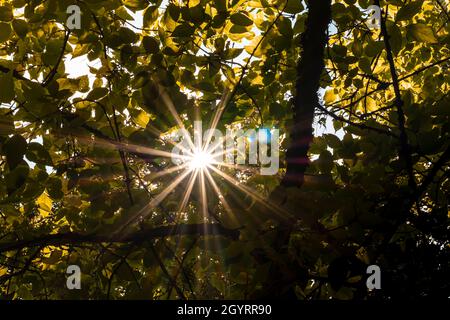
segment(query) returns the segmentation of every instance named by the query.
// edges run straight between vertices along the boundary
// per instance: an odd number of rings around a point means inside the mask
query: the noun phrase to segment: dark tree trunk
[[[315,109],[319,102],[318,97],[319,84],[322,73],[324,69],[324,50],[328,39],[327,34],[328,26],[331,20],[331,0],[315,0],[313,1],[307,1],[309,10],[306,24],[306,28],[301,41],[302,53],[297,65],[297,71],[296,92],[293,105],[293,125],[290,135],[290,145],[286,153],[287,167],[286,174],[282,182],[283,186],[302,186],[304,179],[304,174],[309,164],[308,152],[313,136],[313,131],[312,127]]]
[[[290,134],[290,145],[286,153],[287,167],[285,176],[281,183],[283,187],[302,187],[304,180],[304,174],[309,164],[308,152],[313,136],[312,126],[315,110],[319,103],[318,94],[321,76],[324,69],[324,52],[328,39],[327,32],[331,17],[331,0],[309,0],[308,5],[308,17],[306,23],[306,28],[301,39],[301,47],[302,51],[297,66],[297,74],[296,89],[293,106],[294,121]],[[286,299],[295,298],[294,283],[308,276],[301,267],[292,265],[287,261],[281,263],[273,261],[269,274],[269,278],[261,292],[265,298],[272,297]],[[276,232],[273,248],[283,256],[287,257],[288,246],[291,232],[291,226],[281,225]]]

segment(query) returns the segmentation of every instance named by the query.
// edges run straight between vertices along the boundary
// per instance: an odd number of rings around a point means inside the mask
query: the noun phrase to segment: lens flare
[[[189,165],[190,169],[195,170],[201,170],[205,169],[210,165],[213,163],[213,159],[212,155],[207,152],[203,151],[195,151],[189,161]]]

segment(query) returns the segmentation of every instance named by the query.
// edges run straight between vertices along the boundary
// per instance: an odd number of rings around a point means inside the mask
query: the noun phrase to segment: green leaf
[[[0,115],[0,136],[6,136],[14,132],[14,122],[12,116],[8,116],[1,114]]]
[[[133,17],[129,14],[125,8],[125,7],[122,6],[115,10],[115,14],[121,18],[125,20],[133,21]]]
[[[78,90],[81,92],[86,92],[90,89],[89,86],[89,79],[87,75],[86,75],[79,77],[75,80],[78,81],[78,86],[79,86]]]
[[[295,0],[287,0],[288,2],[285,8],[284,12],[294,14],[300,13],[304,8],[302,2],[303,1]],[[282,5],[281,6],[282,8]]]
[[[244,27],[250,26],[254,23],[253,22],[248,16],[247,13],[246,13],[241,12],[231,15],[230,19],[233,24],[240,26],[246,26]]]
[[[143,41],[142,39],[142,44],[146,52],[151,54],[156,53],[159,51],[159,43],[154,37],[148,36],[144,36]]]
[[[12,3],[15,9],[16,8],[21,8],[25,6],[27,2],[27,0],[13,0]]]
[[[8,6],[0,6],[0,21],[4,21],[7,22],[12,20],[14,16],[13,15],[12,9]]]
[[[203,91],[213,92],[217,89],[209,82],[205,81],[202,81],[195,85],[196,88]]]
[[[365,58],[361,58],[358,62],[358,64],[359,68],[367,74],[372,74],[371,65],[371,61],[369,59]]]
[[[118,29],[119,35],[123,42],[124,43],[128,44],[136,42],[138,38],[135,32],[128,28],[122,27]]]
[[[175,28],[172,34],[173,37],[188,37],[192,35],[195,31],[195,28],[192,26],[186,23],[180,25]]]
[[[42,59],[45,64],[51,66],[55,65],[63,49],[62,47],[63,45],[63,41],[59,39],[51,39],[46,45],[46,46],[44,54],[42,55]]]
[[[37,83],[33,82],[26,82],[21,84],[24,92],[24,96],[28,101],[33,102],[37,102],[41,100],[43,100],[43,96],[47,93],[46,89]]]
[[[26,155],[27,159],[37,164],[50,165],[54,164],[53,163],[52,159],[48,151],[40,144],[35,142],[32,142],[28,144],[28,149],[27,147]]]
[[[47,190],[49,195],[55,200],[60,199],[64,196],[64,193],[62,191],[62,184],[61,179],[54,177],[50,177],[47,182]]]
[[[336,136],[332,134],[325,134],[324,136],[326,141],[328,145],[329,146],[334,149],[338,148],[342,146],[342,143],[340,139]]]
[[[228,60],[231,60],[236,58],[242,53],[243,49],[241,48],[232,48],[225,50],[223,54],[223,57]]]
[[[143,21],[144,27],[149,27],[157,20],[159,16],[158,11],[158,7],[156,6],[151,6],[146,9],[144,14]]]
[[[147,6],[147,1],[143,0],[125,0],[121,2],[128,8],[134,11],[141,10],[145,9]]]
[[[15,96],[14,81],[12,74],[12,72],[8,72],[10,73],[0,73],[0,103],[9,103],[13,100]]]
[[[418,23],[416,24],[412,24],[407,27],[408,33],[411,37],[417,41],[429,43],[436,43],[438,42],[431,27],[422,23]]]
[[[247,30],[244,26],[234,25],[230,28],[230,33],[239,34],[246,33],[247,31]]]
[[[325,150],[321,152],[318,161],[317,159],[318,165],[322,173],[326,174],[330,172],[331,172],[333,165],[333,155],[327,150]]]
[[[205,7],[200,4],[196,5],[196,6],[189,8],[189,19],[186,20],[193,22],[195,24],[193,25],[198,25],[202,23],[204,21],[205,17]]]
[[[227,19],[227,14],[225,13],[219,13],[219,14],[214,16],[212,23],[212,27],[218,29],[216,28],[221,28],[224,24]]]
[[[48,265],[52,265],[56,264],[61,261],[62,251],[60,250],[53,250],[50,255],[49,257],[41,257],[42,262]]]
[[[281,34],[287,37],[292,37],[293,35],[293,31],[291,21],[290,19],[282,17],[281,16],[278,22],[277,27]]]
[[[170,16],[174,21],[178,21],[180,14],[181,11],[179,6],[176,5],[172,3],[171,2],[168,6],[167,10],[168,10]]]
[[[94,88],[88,95],[86,99],[95,101],[99,100],[108,94],[108,92],[109,92],[107,88],[103,88],[99,87],[98,88]]]
[[[27,141],[20,135],[14,135],[6,141],[2,148],[2,153],[6,155],[7,162],[10,169],[11,170],[17,167],[22,160],[27,150]]]
[[[13,28],[16,34],[21,38],[25,38],[28,32],[28,25],[25,20],[15,19],[14,19],[12,23]]]
[[[228,1],[226,0],[214,0],[215,8],[216,8],[218,12],[226,12],[228,8]]]
[[[424,1],[420,0],[418,1],[413,1],[406,5],[402,6],[398,12],[397,13],[396,20],[399,21],[403,21],[408,20],[415,16],[420,10]]]
[[[13,194],[14,192],[23,186],[29,174],[29,167],[26,163],[22,163],[16,167],[10,172],[6,175],[6,186],[8,194],[9,195]]]
[[[0,23],[0,43],[8,40],[12,31],[11,27],[9,23],[1,22]]]
[[[382,41],[369,41],[365,49],[365,53],[370,57],[373,57],[377,55],[383,50],[384,46],[384,42]]]
[[[225,290],[225,284],[224,279],[222,279],[216,274],[212,274],[210,278],[210,284],[218,290],[220,291],[218,292],[224,292]]]
[[[387,29],[390,39],[390,43],[394,54],[398,54],[401,50],[403,47],[403,40],[402,33],[400,29],[395,23],[389,23],[391,22],[387,23]]]

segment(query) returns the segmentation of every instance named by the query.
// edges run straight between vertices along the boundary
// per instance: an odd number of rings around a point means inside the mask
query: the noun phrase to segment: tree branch
[[[65,34],[65,37],[63,43],[62,49],[59,56],[57,61],[55,65],[46,77],[43,82],[42,85],[44,87],[48,86],[48,85],[53,79],[57,73],[57,70],[64,56],[66,46],[68,42],[71,31],[69,30],[67,30]]]
[[[393,137],[398,138],[398,136],[390,131],[384,130],[379,128],[368,126],[362,123],[352,122],[351,120],[345,119],[345,118],[335,114],[335,113],[328,110],[324,107],[320,105],[317,108],[334,119],[364,130],[370,130],[378,133],[387,135]]]
[[[396,99],[395,104],[396,107],[400,133],[400,158],[404,160],[408,174],[408,185],[415,193],[417,186],[414,176],[413,169],[413,162],[411,152],[411,148],[409,144],[405,126],[405,116],[403,108],[404,103],[401,96],[399,81],[395,65],[386,25],[386,20],[382,17],[380,18],[381,32],[383,38],[391,75]],[[375,0],[375,5],[381,8],[379,0]]]
[[[183,224],[176,227],[170,226],[164,226],[146,230],[141,230],[129,235],[121,236],[122,235],[111,237],[111,236],[96,234],[85,235],[71,232],[67,233],[45,235],[37,238],[25,240],[14,241],[6,243],[0,243],[0,253],[25,248],[38,246],[42,247],[50,245],[55,245],[91,243],[102,243],[106,242],[119,243],[128,243],[130,242],[137,243],[154,239],[159,238],[167,237],[175,235],[191,235],[206,236],[208,235],[221,236],[237,240],[240,234],[239,230],[228,229],[218,224]]]
[[[428,187],[433,181],[436,175],[439,171],[450,159],[450,147],[447,147],[446,149],[439,159],[434,164],[430,170],[427,176],[424,178],[417,191],[417,196],[419,199],[424,192],[425,192]]]
[[[176,282],[176,279],[173,278],[168,271],[160,257],[151,243],[150,245],[150,249],[152,253],[156,259],[162,271],[168,279],[171,285],[176,291],[179,296],[182,300],[186,300],[186,297],[185,297],[183,292]]]
[[[290,138],[291,144],[287,151],[286,156],[287,165],[286,174],[282,182],[284,186],[302,186],[304,179],[304,174],[309,164],[308,153],[309,147],[313,137],[313,129],[312,127],[315,109],[319,106],[318,92],[320,85],[320,80],[324,67],[324,52],[327,42],[327,34],[328,26],[331,20],[331,9],[330,0],[308,1],[309,12],[306,24],[306,30],[302,36],[301,44],[302,48],[301,58],[297,65],[297,71],[296,94],[294,98],[293,113],[294,111],[294,124],[291,130]]]

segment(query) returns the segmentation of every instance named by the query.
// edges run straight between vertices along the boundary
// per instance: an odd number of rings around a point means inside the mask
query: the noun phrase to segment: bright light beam
[[[131,215],[127,220],[119,229],[114,232],[114,236],[115,235],[122,232],[129,226],[135,223],[139,219],[143,219],[150,214],[152,209],[159,205],[186,177],[192,172],[190,170],[186,170],[179,176],[168,186],[160,193],[152,199],[149,203],[136,213]]]
[[[276,214],[280,216],[280,217],[289,221],[293,219],[292,214],[282,207],[272,203],[268,201],[263,197],[254,191],[250,188],[242,184],[238,181],[234,179],[234,178],[219,170],[213,166],[207,166],[230,183],[231,185],[252,197],[255,200]]]
[[[213,158],[211,154],[205,151],[196,151],[198,152],[194,152],[193,156],[191,157],[189,161],[189,165],[190,169],[195,170],[204,170],[210,165],[213,163]]]

